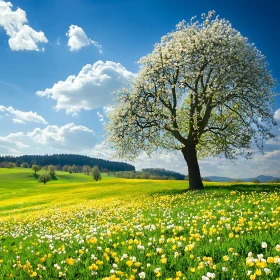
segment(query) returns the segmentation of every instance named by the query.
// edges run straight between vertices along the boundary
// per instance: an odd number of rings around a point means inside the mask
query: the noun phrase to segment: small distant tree
[[[23,162],[20,166],[22,168],[29,168],[29,164],[27,162]]]
[[[50,176],[54,176],[55,175],[56,167],[53,165],[49,165],[48,168],[48,172]]]
[[[41,168],[46,171],[48,171],[48,165],[44,166]]]
[[[55,166],[57,171],[62,171],[62,166],[59,164]]]
[[[38,179],[39,182],[43,182],[45,186],[46,182],[47,182],[51,180],[51,176],[49,174],[45,173],[43,174],[41,174]]]
[[[257,179],[255,179],[254,178],[253,183],[257,184],[261,182]]]
[[[11,162],[7,162],[9,163],[6,163],[6,168],[12,168],[17,167],[15,163]]]
[[[67,172],[69,172],[69,167],[70,166],[66,165],[62,167],[62,171]]]
[[[37,173],[40,169],[41,168],[37,165],[32,165],[31,169],[33,170],[35,175],[37,174]]]
[[[68,171],[70,172],[68,173],[75,173],[79,172],[79,171],[78,167],[74,164],[75,165],[70,166]]]
[[[90,170],[91,170],[90,166],[86,165],[84,165],[82,169],[85,174],[85,175],[89,175],[90,174]]]
[[[99,170],[98,166],[94,166],[91,171],[93,177],[96,181],[101,180],[101,174]]]

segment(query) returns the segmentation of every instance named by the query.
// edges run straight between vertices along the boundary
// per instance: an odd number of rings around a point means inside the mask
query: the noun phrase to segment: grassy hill
[[[56,171],[56,180],[49,181],[45,184],[39,183],[30,169],[18,168],[9,169],[1,168],[0,171],[0,217],[17,213],[40,210],[56,205],[70,205],[82,203],[86,200],[92,200],[109,197],[114,197],[127,196],[159,191],[175,188],[181,190],[187,189],[187,183],[174,181],[173,182],[167,181],[139,180],[120,179],[106,176],[108,175],[102,173],[102,180],[97,182],[93,180],[91,176],[87,176],[82,173],[69,174],[68,172]]]
[[[57,171],[56,179],[44,185],[37,182],[30,170],[22,169],[0,169],[0,279],[100,279],[109,280],[162,279],[175,280],[192,279],[278,279],[280,272],[280,243],[278,238],[280,229],[280,184],[253,184],[207,183],[204,191],[187,191],[187,181],[165,181],[109,178],[104,173],[102,181],[94,182],[92,178],[83,174],[71,174]]]

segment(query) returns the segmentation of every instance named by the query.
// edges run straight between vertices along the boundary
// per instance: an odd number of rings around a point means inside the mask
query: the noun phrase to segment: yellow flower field
[[[248,191],[244,190],[234,191],[227,191],[230,186],[208,189],[196,192],[186,192],[176,189],[149,192],[122,196],[106,197],[63,205],[52,205],[36,211],[27,210],[10,216],[0,216],[0,263],[1,279],[162,279],[280,279],[280,190],[273,187]],[[166,182],[166,186],[172,186],[172,181]],[[132,185],[138,180],[128,181]],[[153,180],[145,183],[153,185]]]

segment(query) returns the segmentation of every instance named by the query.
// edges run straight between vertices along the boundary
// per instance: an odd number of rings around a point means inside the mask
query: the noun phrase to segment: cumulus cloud
[[[280,120],[280,108],[275,112],[274,117],[276,120]]]
[[[48,41],[45,35],[42,31],[37,32],[32,28],[26,24],[28,22],[25,11],[19,8],[13,11],[12,9],[13,5],[9,2],[7,2],[0,0],[0,26],[2,26],[10,38],[8,42],[11,49],[15,51],[24,50],[32,50],[39,51],[40,49],[38,45],[40,43],[47,43]]]
[[[26,120],[28,122],[33,122],[38,123],[47,124],[47,123],[43,117],[39,115],[35,112],[29,111],[30,112],[25,112],[18,110],[17,110],[10,106],[8,107],[6,107],[2,105],[0,105],[0,112],[4,112],[9,113],[15,116],[16,118],[13,119],[13,122],[16,123],[20,123],[24,124]]]
[[[57,149],[61,149],[69,151],[80,151],[95,147],[94,146],[97,142],[97,138],[94,131],[84,126],[78,126],[73,123],[70,123],[60,127],[56,125],[49,125],[44,129],[37,128],[30,132],[26,135],[31,138],[34,142],[41,145],[50,146]]]
[[[75,123],[70,123],[63,126],[49,125],[43,129],[37,128],[32,131],[26,133],[20,132],[16,133],[12,133],[4,137],[0,136],[0,154],[9,154],[13,155],[24,154],[44,154],[61,153],[66,152],[71,153],[88,154],[88,152],[94,148],[98,141],[94,131],[84,126],[73,124]]]
[[[65,109],[67,113],[77,114],[81,109],[90,110],[95,108],[107,106],[113,103],[113,97],[112,93],[123,86],[123,82],[127,82],[134,78],[135,74],[129,71],[119,63],[117,63],[110,61],[102,62],[104,61],[98,61],[92,65],[88,64],[84,66],[77,76],[73,75],[69,76],[65,81],[59,81],[54,84],[52,88],[48,88],[42,91],[37,91],[36,94],[42,97],[49,97],[57,101],[56,110]]]
[[[68,41],[68,45],[70,49],[70,51],[75,51],[79,50],[83,47],[89,46],[91,44],[98,48],[100,53],[102,53],[102,47],[98,42],[94,41],[89,38],[88,37],[82,28],[76,25],[73,25],[69,26],[69,29],[66,35],[69,39]]]
[[[29,147],[29,146],[17,140],[19,140],[18,136],[19,137],[23,135],[20,131],[19,133],[15,134],[9,134],[8,136],[4,137],[0,136],[0,154],[6,155],[11,154],[18,154],[20,153],[19,149],[24,149]]]

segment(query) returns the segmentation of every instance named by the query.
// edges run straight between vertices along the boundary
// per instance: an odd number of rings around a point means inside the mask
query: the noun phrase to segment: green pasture
[[[11,215],[40,210],[56,205],[62,206],[79,204],[88,201],[93,201],[97,199],[108,198],[114,197],[119,198],[146,194],[150,195],[155,194],[165,194],[169,195],[183,193],[188,190],[188,181],[162,180],[128,179],[123,179],[112,177],[108,177],[107,174],[102,174],[102,180],[97,182],[93,180],[91,176],[88,176],[82,173],[71,174],[67,172],[57,171],[54,180],[50,181],[45,184],[39,182],[31,169],[17,168],[7,169],[3,167],[0,171],[0,216]],[[280,188],[278,184],[261,184],[239,183],[223,183],[205,182],[205,192],[211,192],[217,190],[225,192],[229,192],[233,190],[246,191],[264,190],[268,191],[276,188]],[[40,171],[39,174],[44,171]]]

